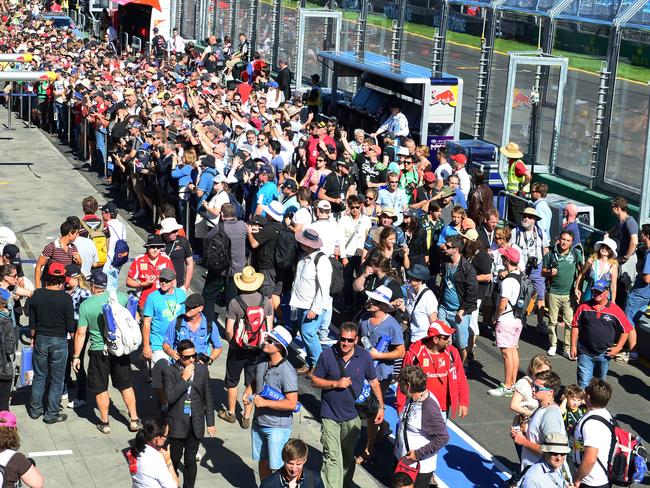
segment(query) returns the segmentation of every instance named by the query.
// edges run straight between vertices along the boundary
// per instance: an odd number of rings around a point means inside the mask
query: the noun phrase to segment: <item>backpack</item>
[[[126,240],[126,236],[124,234],[122,237],[118,238],[115,244],[113,258],[111,262],[112,267],[118,268],[125,264],[128,260],[130,251],[129,246]],[[113,230],[112,229],[109,223],[109,229]]]
[[[223,221],[220,221],[218,225],[210,231],[204,240],[204,249],[205,265],[208,270],[220,274],[224,273],[230,268],[231,260],[231,242],[229,236],[226,234]]]
[[[278,270],[286,270],[293,269],[297,260],[297,245],[294,232],[293,233],[283,222],[277,232],[277,236],[274,253],[274,264]]]
[[[234,338],[235,343],[242,348],[247,349],[257,349],[262,347],[263,342],[266,331],[266,317],[264,311],[265,296],[261,296],[259,306],[247,306],[239,295],[235,299],[245,313],[243,318],[237,323]]]
[[[109,295],[108,302],[102,305],[103,314],[105,322],[104,338],[105,342],[104,350],[115,356],[122,356],[127,355],[138,349],[142,342],[142,336],[139,323],[128,307],[132,309],[132,305],[127,302],[127,308],[121,305],[118,299],[116,290],[110,290]],[[128,301],[138,301],[135,297],[129,295]]]
[[[108,254],[108,240],[101,227],[97,229],[94,229],[87,225],[85,221],[81,220],[81,225],[87,232],[89,237],[93,242],[96,248],[98,257],[98,265],[103,266],[106,262]]]
[[[583,422],[581,426],[581,436],[583,435],[584,425],[587,421],[593,418],[606,425],[610,431],[612,439],[608,456],[608,464],[606,468],[598,457],[597,461],[600,466],[607,474],[609,481],[616,486],[629,486],[634,483],[640,483],[644,476],[647,470],[647,464],[646,451],[641,438],[621,428],[615,418],[610,421],[599,415],[593,415]]]
[[[5,487],[5,475],[6,467],[16,453],[16,450],[6,449],[0,453],[0,486]]]
[[[232,204],[234,208],[236,216],[238,220],[243,220],[244,218],[244,209],[241,203],[237,200],[235,196],[232,192],[228,192],[228,196],[230,204]]]
[[[179,315],[176,319],[175,328],[176,338],[178,341],[178,335],[182,327],[183,315]],[[213,323],[209,320],[207,320],[207,339],[210,344],[211,342],[211,336],[213,327]],[[174,344],[174,349],[176,348]]]
[[[329,259],[332,269],[332,273],[329,292],[329,295],[333,297],[342,293],[344,284],[343,272],[344,268],[343,264],[334,257],[330,256]],[[317,267],[320,257],[326,255],[320,251],[315,258],[314,264],[317,269]],[[316,268],[316,275],[317,286],[321,286],[318,283],[318,271]]]
[[[515,304],[509,302],[513,312],[514,317],[524,321],[529,313],[529,305],[533,300],[535,293],[535,289],[530,279],[525,275],[510,273],[504,278],[514,278],[520,285],[520,289],[517,301]]]

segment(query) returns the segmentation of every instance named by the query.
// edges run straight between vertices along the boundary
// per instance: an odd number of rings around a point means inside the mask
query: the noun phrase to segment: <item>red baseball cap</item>
[[[63,264],[58,262],[51,263],[48,269],[48,274],[54,276],[65,276],[66,272],[66,268]]]
[[[467,159],[465,155],[461,153],[457,153],[459,154],[452,155],[450,159],[460,164],[464,165],[467,163]]]
[[[436,320],[431,323],[429,328],[427,332],[427,338],[435,337],[442,335],[451,336],[456,330],[448,325],[448,324],[441,320]]]
[[[513,263],[518,264],[520,260],[520,253],[517,249],[513,247],[508,247],[510,248],[499,248],[499,252],[501,255],[506,257],[509,261]]]
[[[428,171],[423,174],[423,178],[426,182],[431,183],[435,182],[435,176],[433,172],[429,171]]]

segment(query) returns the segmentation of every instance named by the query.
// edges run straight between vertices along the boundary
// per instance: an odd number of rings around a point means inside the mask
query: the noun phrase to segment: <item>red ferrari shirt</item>
[[[139,307],[143,308],[147,297],[154,291],[159,288],[159,283],[158,279],[161,270],[167,268],[174,269],[171,260],[165,255],[161,254],[155,262],[152,262],[146,254],[135,257],[130,267],[128,273],[128,277],[143,283],[150,280],[156,280],[151,286],[142,290],[139,300]]]

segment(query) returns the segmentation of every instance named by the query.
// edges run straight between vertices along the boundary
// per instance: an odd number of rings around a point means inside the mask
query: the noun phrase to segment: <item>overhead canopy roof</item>
[[[433,85],[439,84],[450,85],[457,84],[457,78],[449,75],[443,74],[439,77],[433,77],[430,69],[414,64],[402,61],[394,63],[389,57],[366,51],[363,56],[356,56],[353,51],[320,51],[319,57],[359,71],[369,73],[404,84],[425,84],[427,81]]]

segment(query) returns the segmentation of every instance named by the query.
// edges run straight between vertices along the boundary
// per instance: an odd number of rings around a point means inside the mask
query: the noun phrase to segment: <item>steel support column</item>
[[[237,37],[236,22],[236,18],[238,6],[238,0],[229,0],[229,8],[230,14],[229,18],[230,26],[230,36],[234,46],[235,45]]]
[[[645,152],[643,178],[643,182],[641,188],[639,212],[639,225],[650,222],[650,124],[648,124],[647,130]]]
[[[399,0],[397,21],[397,25],[394,28],[394,33],[397,37],[397,43],[395,56],[395,60],[400,61],[402,52],[404,35],[404,29],[406,10],[406,0]]]
[[[257,50],[256,46],[257,40],[258,10],[259,12],[259,0],[251,0],[251,4],[249,12],[250,20],[250,32],[249,36],[250,50],[250,55],[249,57],[252,61],[253,57],[253,53]]]
[[[448,0],[442,0],[441,4],[441,16],[440,25],[438,29],[438,34],[440,38],[438,46],[439,48],[439,72],[443,72],[444,68],[446,45],[446,35],[448,28],[449,19],[449,15],[450,9]]]
[[[355,48],[354,46],[355,54],[358,56],[362,55],[365,49],[366,33],[367,20],[368,12],[368,0],[361,0],[361,6],[357,23],[355,37]]]
[[[273,0],[272,7],[272,57],[271,55],[272,63],[272,68],[274,69],[277,67],[279,58],[280,24],[281,12],[282,3],[281,5],[281,0]]]
[[[485,77],[483,81],[484,87],[483,86],[484,98],[481,105],[481,111],[477,119],[478,125],[478,129],[477,133],[479,139],[484,139],[486,122],[489,99],[490,99],[489,92],[490,87],[491,71],[494,55],[494,50],[497,28],[498,13],[496,9],[497,2],[494,2],[492,8],[488,9],[487,14],[484,44],[486,52],[485,55]],[[498,1],[498,4],[503,3]]]

